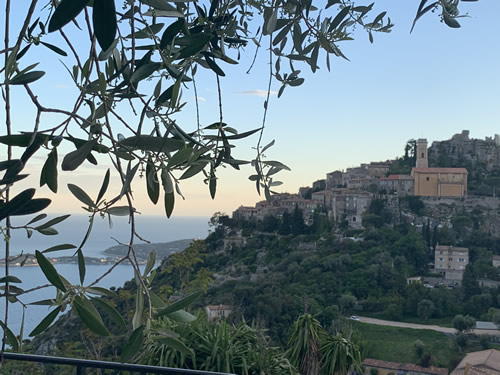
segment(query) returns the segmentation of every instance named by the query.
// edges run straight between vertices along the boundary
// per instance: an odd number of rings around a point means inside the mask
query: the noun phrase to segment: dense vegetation
[[[238,331],[250,322],[254,327],[266,328],[265,342],[272,347],[285,348],[290,347],[289,339],[293,332],[294,321],[305,312],[311,313],[330,334],[342,334],[360,346],[362,356],[391,360],[390,347],[374,345],[372,329],[360,324],[348,325],[343,318],[356,314],[413,322],[427,322],[456,328],[465,334],[470,328],[471,318],[500,322],[500,291],[496,288],[479,288],[478,279],[483,278],[500,281],[500,273],[491,264],[492,254],[500,254],[500,240],[482,229],[483,213],[479,208],[452,217],[453,228],[432,226],[428,220],[421,228],[405,222],[395,223],[384,199],[374,199],[364,216],[365,229],[354,230],[344,227],[343,223],[333,223],[320,211],[316,213],[311,226],[304,225],[299,208],[282,217],[266,217],[263,221],[235,219],[217,213],[212,220],[213,230],[205,241],[197,241],[185,251],[166,258],[155,274],[150,289],[162,298],[204,289],[205,294],[192,305],[194,309],[210,304],[229,304],[234,307],[227,328]],[[435,276],[429,268],[437,243],[469,247],[471,262],[466,268],[462,287],[426,287],[422,284],[407,285],[406,278],[414,275]],[[477,349],[479,344],[462,335],[464,346],[438,333],[425,335],[422,358],[415,357],[412,334],[405,335],[401,349],[406,353],[402,357],[411,362],[448,366],[453,365],[467,347]],[[108,299],[125,315],[132,316],[135,304],[136,283],[130,282],[116,291],[119,297]],[[79,337],[66,335],[76,331],[63,326],[63,331],[52,327],[48,333],[59,340],[57,347],[74,348]],[[426,213],[425,201],[411,197],[400,199],[401,208],[418,215]],[[114,356],[119,348],[113,340],[99,339],[102,344],[100,356]],[[443,352],[432,349],[442,341],[450,348]],[[180,336],[187,347],[195,344],[183,338],[191,336],[184,332]],[[199,322],[196,327],[207,333],[211,328]],[[161,350],[161,345],[153,342],[150,350]],[[392,336],[391,329],[377,328]],[[73,342],[73,346],[62,345],[66,341]],[[143,354],[142,360],[152,359]],[[44,337],[36,345],[48,339]],[[431,357],[424,357],[430,351]]]
[[[461,214],[451,219],[455,229],[424,224],[420,229],[408,223],[394,224],[381,199],[373,201],[365,217],[366,230],[341,230],[342,223],[322,225],[323,231],[318,231],[314,225],[305,229],[297,226],[297,233],[284,215],[282,219],[268,217],[261,221],[232,220],[227,218],[206,240],[209,255],[203,265],[217,274],[228,274],[227,281],[209,290],[205,301],[231,303],[239,309],[239,316],[262,321],[270,328],[271,336],[281,342],[287,338],[287,329],[291,323],[305,308],[317,315],[322,324],[327,325],[341,315],[348,316],[355,311],[373,314],[396,320],[452,319],[457,314],[471,315],[477,319],[490,319],[493,309],[500,308],[498,289],[480,289],[477,278],[500,280],[498,270],[491,265],[492,254],[500,254],[500,240],[480,229],[481,210]],[[438,288],[428,288],[421,284],[407,285],[406,277],[419,275],[432,276],[427,265],[434,260],[434,248],[437,243],[469,247],[471,262],[466,269],[462,288],[448,288],[446,284]],[[410,209],[419,212],[424,208],[421,200],[405,198]],[[245,235],[246,245],[230,245],[232,236]],[[279,235],[289,228],[292,234]],[[226,251],[221,251],[226,240]]]

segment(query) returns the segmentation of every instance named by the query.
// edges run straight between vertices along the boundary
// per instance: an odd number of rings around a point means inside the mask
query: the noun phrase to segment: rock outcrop
[[[470,139],[468,130],[464,130],[461,134],[455,134],[450,140],[433,142],[429,150],[429,158],[431,166],[448,167],[465,167],[469,170],[478,166],[484,167],[488,171],[492,171],[496,169],[500,169],[500,136],[496,134],[492,137],[487,137],[483,140],[479,139]]]

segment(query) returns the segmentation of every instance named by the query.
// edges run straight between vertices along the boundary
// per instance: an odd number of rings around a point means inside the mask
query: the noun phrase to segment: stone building
[[[257,215],[258,211],[255,207],[245,206],[241,206],[233,212],[232,217],[236,219],[244,219],[249,220],[247,219],[255,218]]]
[[[210,305],[206,306],[206,312],[209,320],[225,319],[226,318],[231,314],[232,310],[233,309],[231,305]]]
[[[370,203],[372,198],[372,194],[365,192],[358,192],[345,189],[338,189],[334,191],[331,203],[331,208],[329,215],[334,221],[339,222],[346,219],[350,227],[357,228],[362,228],[362,216]]]
[[[326,189],[330,190],[336,188],[337,188],[342,185],[342,171],[336,170],[338,171],[330,172],[332,173],[327,173],[326,178]]]
[[[321,190],[323,191],[318,191],[311,194],[311,198],[313,202],[314,202],[319,206],[327,208],[327,209],[331,207],[331,203],[334,192],[331,190]]]
[[[412,174],[414,181],[414,195],[419,196],[444,197],[462,197],[467,195],[467,177],[468,171],[464,168],[428,168],[428,162],[427,139],[418,139],[417,144],[417,155],[416,166],[412,170]]]
[[[319,179],[321,180],[314,181],[312,185],[312,189],[318,191],[318,190],[322,190],[326,189],[326,180],[324,179]]]
[[[492,260],[492,266],[497,268],[500,267],[500,256],[498,255],[493,255]]]
[[[392,162],[388,161],[386,162],[372,162],[368,164],[364,165],[362,164],[366,169],[369,176],[379,178],[386,176],[389,171],[392,164]]]
[[[469,262],[469,252],[468,248],[438,245],[435,250],[435,270],[443,274],[446,280],[453,281],[460,281],[463,279],[463,275],[466,266]]]
[[[368,172],[365,164],[365,166],[354,167],[352,168],[347,168],[346,173],[345,171],[342,175],[342,185],[345,186],[350,186],[348,185],[353,183],[350,181],[369,178],[368,176]]]
[[[387,177],[381,177],[379,181],[379,190],[385,190],[387,194],[397,194],[398,196],[402,196],[413,195],[414,191],[414,181],[412,175],[390,175]]]

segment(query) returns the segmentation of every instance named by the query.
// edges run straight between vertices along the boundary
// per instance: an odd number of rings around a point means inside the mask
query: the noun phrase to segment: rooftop
[[[413,172],[424,173],[451,173],[464,174],[468,174],[468,172],[466,168],[413,168]]]
[[[464,374],[466,367],[471,368],[479,373],[496,374],[500,374],[500,351],[494,349],[485,350],[476,352],[468,353],[451,374],[452,375],[460,375]],[[471,374],[470,370],[467,374]]]
[[[448,375],[448,370],[445,368],[441,368],[432,366],[428,367],[424,367],[413,364],[393,362],[373,359],[366,358],[362,364],[366,366],[382,368],[396,370],[401,370],[405,371],[422,373],[438,375]]]
[[[413,177],[410,175],[392,174],[387,177],[382,177],[379,179],[383,181],[388,180],[413,180]]]

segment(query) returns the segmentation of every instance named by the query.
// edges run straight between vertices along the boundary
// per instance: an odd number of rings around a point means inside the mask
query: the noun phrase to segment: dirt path
[[[408,328],[415,329],[425,329],[432,330],[440,332],[447,334],[455,334],[456,330],[453,328],[443,327],[435,325],[429,325],[410,323],[383,320],[365,317],[359,317],[360,322],[378,325],[398,327]],[[500,330],[477,330],[477,329],[472,332],[479,335],[495,335],[500,336]]]

